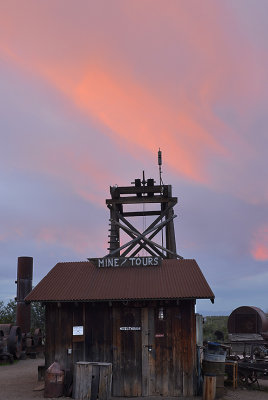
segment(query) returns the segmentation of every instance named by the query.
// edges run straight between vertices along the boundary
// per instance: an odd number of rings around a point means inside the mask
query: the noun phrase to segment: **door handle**
[[[147,348],[148,348],[148,351],[151,352],[152,350],[152,345],[145,345],[142,347]]]

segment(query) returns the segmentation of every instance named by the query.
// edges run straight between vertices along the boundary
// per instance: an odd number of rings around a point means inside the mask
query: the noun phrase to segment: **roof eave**
[[[28,304],[34,302],[50,303],[63,302],[96,302],[107,302],[112,301],[110,302],[131,301],[158,301],[179,300],[197,300],[206,299],[211,300],[212,303],[214,303],[215,296],[213,297],[206,296],[198,297],[191,296],[189,297],[162,297],[140,298],[115,298],[93,299],[60,299],[40,299],[26,300],[24,301]]]

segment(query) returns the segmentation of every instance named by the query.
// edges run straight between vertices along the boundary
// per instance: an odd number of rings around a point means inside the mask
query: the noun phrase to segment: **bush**
[[[204,318],[203,333],[204,342],[205,341],[223,341],[228,339],[228,335],[227,326],[228,316],[208,316]],[[222,340],[219,339],[220,335],[219,334],[215,334],[215,332],[218,333],[218,332],[222,332],[223,336]]]
[[[17,304],[15,300],[9,300],[9,302],[5,305],[3,301],[0,301],[0,324],[11,324],[15,325],[16,323],[16,312]],[[31,330],[34,330],[36,328],[41,328],[43,332],[44,331],[45,323],[45,314],[44,307],[42,307],[41,303],[32,303],[31,306]]]

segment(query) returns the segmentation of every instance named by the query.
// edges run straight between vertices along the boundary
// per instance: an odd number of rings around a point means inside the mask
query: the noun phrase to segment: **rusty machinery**
[[[24,298],[29,294],[32,289],[33,259],[32,257],[18,257],[17,274],[17,295],[16,299],[17,303],[16,316],[16,325],[10,324],[0,324],[0,359],[12,362],[14,358],[19,359],[24,354],[31,354],[36,351],[42,351],[42,334],[41,329],[37,328],[32,335],[31,332],[31,305],[24,302]]]
[[[258,378],[264,379],[268,379],[268,318],[262,310],[256,307],[248,306],[241,306],[234,310],[230,315],[228,319],[228,334],[230,349],[230,354],[228,358],[238,362],[238,376],[241,383],[247,385],[258,383]]]
[[[22,344],[22,334],[20,326],[14,326],[11,324],[0,324],[0,359],[4,360],[8,360],[12,362],[14,358],[20,358],[21,354]]]

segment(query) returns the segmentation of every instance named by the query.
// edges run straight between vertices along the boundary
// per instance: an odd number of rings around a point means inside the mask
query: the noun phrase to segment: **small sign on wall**
[[[165,336],[165,334],[163,333],[156,333],[155,336],[155,338],[160,338],[161,336],[161,338]]]
[[[79,336],[84,334],[84,327],[82,326],[73,326],[73,336]]]
[[[141,329],[141,327],[120,327],[120,331],[140,331]]]

